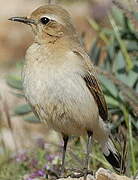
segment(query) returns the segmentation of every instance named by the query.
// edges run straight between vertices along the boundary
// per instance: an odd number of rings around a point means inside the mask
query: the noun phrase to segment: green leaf
[[[98,32],[99,38],[105,42],[105,44],[108,44],[108,39],[105,34],[101,31],[101,27],[99,25],[94,19],[88,19],[90,18],[87,19],[92,28],[97,32]]]
[[[114,35],[114,33],[111,29],[105,28],[103,28],[102,31],[105,35],[110,36]]]
[[[127,44],[127,50],[130,51],[138,51],[138,42],[134,41],[129,41]]]
[[[136,82],[138,79],[138,74],[137,73],[133,71],[129,71],[128,73],[123,73],[125,72],[120,73],[116,73],[116,77],[120,80],[122,81],[130,87],[133,87]]]
[[[94,63],[94,64],[98,64],[100,59],[101,52],[101,48],[97,46],[99,45],[97,44],[98,42],[96,39],[95,42],[94,42],[90,53],[90,57]]]
[[[105,97],[107,104],[117,107],[116,106],[118,107],[119,106],[119,102],[117,100],[110,96],[105,95]]]
[[[123,40],[121,39],[118,26],[117,27],[116,23],[111,15],[108,16],[111,24],[113,28],[115,35],[120,47],[122,53],[124,57],[126,67],[125,65],[126,69],[126,71],[130,71],[133,67],[133,63],[129,54],[128,54],[126,46]]]
[[[108,79],[104,76],[99,76],[99,78],[105,89],[109,91],[107,92],[111,92],[110,93],[113,97],[117,98],[118,94],[118,90],[116,86]]]
[[[18,77],[14,75],[12,75],[8,77],[7,80],[7,84],[13,88],[20,90],[23,90],[22,83],[21,79]]]
[[[17,93],[13,92],[12,94],[20,98],[24,98],[26,96],[22,93]]]
[[[40,120],[34,115],[30,115],[32,116],[28,116],[24,118],[24,120],[30,123],[40,123]]]
[[[133,14],[135,17],[138,22],[138,12],[133,12]]]
[[[24,115],[31,112],[32,110],[30,106],[31,105],[25,104],[23,105],[21,105],[15,108],[14,113],[17,115]]]
[[[115,72],[116,72],[121,69],[124,69],[125,73],[126,72],[125,68],[125,64],[124,57],[121,51],[119,51],[119,52],[116,56],[114,61],[113,70]]]
[[[114,7],[113,9],[112,7],[112,15],[117,24],[123,27],[124,25],[124,18],[123,14],[118,8]]]

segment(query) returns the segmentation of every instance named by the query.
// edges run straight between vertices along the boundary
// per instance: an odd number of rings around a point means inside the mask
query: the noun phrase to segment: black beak
[[[36,22],[32,19],[25,17],[12,17],[8,19],[8,20],[20,22],[30,25],[31,24],[35,24],[36,26]]]

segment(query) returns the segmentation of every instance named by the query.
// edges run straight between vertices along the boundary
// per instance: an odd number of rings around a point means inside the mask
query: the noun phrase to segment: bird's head
[[[72,24],[71,19],[69,14],[66,10],[61,7],[57,5],[44,5],[46,6],[42,6],[37,9],[33,11],[31,15],[27,17],[12,17],[8,20],[24,23],[31,26],[33,31],[35,35],[35,40],[41,43],[45,41],[48,41],[60,38],[66,36],[68,36],[73,39],[74,33],[75,35],[75,30]]]

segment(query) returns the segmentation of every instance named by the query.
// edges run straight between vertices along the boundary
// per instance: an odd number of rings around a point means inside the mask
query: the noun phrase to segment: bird
[[[25,96],[33,111],[39,118],[41,122],[46,123],[48,127],[53,129],[61,134],[63,138],[63,148],[61,170],[61,174],[64,173],[65,167],[65,157],[68,141],[70,136],[87,136],[86,151],[86,156],[84,165],[85,175],[86,178],[89,166],[90,154],[92,147],[92,142],[94,138],[101,146],[103,154],[107,160],[115,170],[120,171],[125,167],[124,163],[120,154],[115,147],[110,137],[110,132],[107,126],[108,116],[108,110],[104,95],[99,82],[95,68],[91,60],[82,44],[71,18],[70,14],[61,6],[53,4],[46,4],[48,5],[41,6],[36,9],[28,17],[12,17],[8,20],[24,23],[30,26],[34,35],[34,40],[31,46],[26,50],[25,61],[22,72],[23,87]]]

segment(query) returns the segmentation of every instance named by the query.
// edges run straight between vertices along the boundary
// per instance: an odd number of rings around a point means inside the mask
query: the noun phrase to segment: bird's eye
[[[50,20],[50,19],[46,17],[43,17],[40,19],[41,23],[46,25]]]

